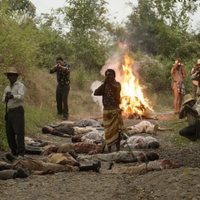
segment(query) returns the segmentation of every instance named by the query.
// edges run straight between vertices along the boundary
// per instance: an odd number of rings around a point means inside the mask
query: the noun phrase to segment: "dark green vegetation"
[[[56,119],[55,113],[55,103],[54,96],[55,82],[54,77],[49,76],[47,70],[54,65],[56,56],[62,56],[72,67],[72,87],[70,99],[71,112],[78,113],[77,116],[82,116],[83,113],[86,114],[88,110],[93,111],[95,110],[90,97],[90,84],[98,77],[102,79],[99,75],[99,71],[116,47],[118,41],[126,42],[134,59],[140,63],[139,73],[143,84],[147,86],[146,94],[153,93],[152,98],[158,109],[163,109],[162,103],[167,106],[170,106],[171,99],[170,82],[170,70],[175,57],[179,56],[181,57],[189,75],[191,68],[199,57],[200,39],[199,26],[194,33],[189,29],[191,24],[189,17],[195,12],[199,5],[199,1],[172,0],[168,1],[162,0],[139,0],[137,6],[133,8],[132,12],[124,26],[111,23],[108,18],[108,12],[105,0],[98,0],[94,1],[88,0],[66,0],[66,6],[56,10],[49,14],[45,14],[36,18],[34,5],[29,0],[0,0],[0,7],[0,97],[7,82],[3,74],[4,70],[9,66],[16,66],[23,74],[22,78],[27,88],[26,106],[27,116],[27,122],[26,127],[28,135],[37,132],[37,128],[52,120]],[[4,116],[4,105],[0,103],[0,144],[5,146]],[[191,92],[191,82],[189,76],[187,76],[186,84],[187,92]],[[158,99],[163,101],[157,102]]]

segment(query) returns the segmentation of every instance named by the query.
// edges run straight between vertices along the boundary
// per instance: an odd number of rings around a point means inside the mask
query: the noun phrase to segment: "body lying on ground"
[[[159,155],[157,153],[153,152],[135,151],[118,151],[120,152],[115,152],[104,154],[85,155],[79,155],[77,159],[77,160],[82,161],[87,161],[96,160],[108,162],[115,162],[119,163],[119,162],[123,163],[140,162],[146,162],[155,160],[159,159]]]
[[[97,129],[102,129],[103,131],[102,125],[101,127],[100,122],[97,121],[92,119],[87,119],[89,120],[81,120],[74,122],[66,123],[68,122],[61,122],[60,124],[54,125],[47,125],[42,128],[42,133],[45,134],[50,134],[62,137],[70,137],[74,135],[84,134],[89,132],[92,131],[97,131]]]
[[[176,163],[173,161],[166,159],[161,159],[163,160],[158,160],[147,162],[149,163],[144,163],[137,166],[115,167],[114,167],[110,170],[101,170],[101,173],[106,174],[110,173],[115,174],[141,174],[148,173],[150,171],[157,171],[167,169],[173,169],[181,167],[181,165]]]
[[[145,120],[142,121],[135,125],[134,126],[130,126],[126,128],[127,130],[127,134],[130,135],[141,133],[145,133],[153,135],[157,135],[156,134],[158,130],[158,125]]]
[[[75,160],[70,154],[66,153],[53,153],[55,154],[50,154],[47,158],[43,159],[39,159],[27,157],[22,157],[24,158],[17,159],[11,164],[0,162],[0,180],[3,180],[15,178],[25,178],[32,174],[42,175],[46,174],[50,174],[60,172],[84,171],[91,171],[99,172],[100,166],[101,168],[101,164],[102,163],[98,162],[88,165],[81,166],[80,163]]]
[[[74,143],[78,142],[93,143],[101,143],[105,140],[104,136],[104,132],[102,131],[94,130],[92,131],[91,131],[85,134],[81,135],[76,135],[72,137],[72,142]]]
[[[122,140],[121,142],[121,146],[127,147],[133,149],[154,149],[159,148],[160,145],[157,139],[153,137],[149,136],[143,137],[145,136],[130,136],[132,137],[128,137],[126,140]]]
[[[80,142],[76,143],[67,143],[59,145],[52,145],[45,147],[45,149],[43,153],[43,155],[47,155],[53,152],[56,153],[64,153],[68,152],[73,151],[76,153],[93,154],[102,153],[103,151],[103,146],[102,144],[88,143],[83,142]]]

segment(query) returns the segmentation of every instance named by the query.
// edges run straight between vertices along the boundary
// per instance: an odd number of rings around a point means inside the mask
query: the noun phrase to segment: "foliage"
[[[1,0],[0,4],[0,8],[4,7],[5,11],[12,15],[13,14],[16,12],[17,14],[28,15],[30,16],[28,17],[33,17],[35,16],[35,12],[36,8],[35,7],[31,2],[32,1],[26,0]]]
[[[191,39],[187,30],[189,26],[189,14],[192,14],[197,8],[197,2],[193,1],[189,1],[169,0],[171,1],[157,0],[149,1],[143,0],[139,0],[138,6],[133,8],[133,11],[129,17],[129,22],[127,23],[127,27],[129,36],[129,40],[131,44],[130,47],[134,51],[138,49],[152,55],[162,55],[166,57],[171,58],[175,56],[181,56],[182,50],[184,48],[185,42],[187,42]]]
[[[106,42],[105,37],[102,33],[106,32],[108,21],[106,17],[107,10],[105,6],[106,2],[103,0],[99,0],[95,1],[87,0],[83,1],[79,0],[67,0],[68,5],[61,10],[64,15],[65,22],[70,29],[69,33],[66,36],[68,37],[71,44],[74,50],[73,53],[75,57],[75,65],[80,66],[78,65],[83,64],[87,69],[91,70],[92,68],[96,68],[100,69],[100,67],[104,64],[106,48],[105,43]]]

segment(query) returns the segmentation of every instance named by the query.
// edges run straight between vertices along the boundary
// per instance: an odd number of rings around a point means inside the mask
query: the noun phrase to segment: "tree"
[[[105,47],[106,39],[104,34],[107,28],[108,22],[106,16],[107,12],[106,3],[104,0],[98,0],[94,1],[90,0],[67,0],[67,6],[60,10],[64,15],[64,20],[68,27],[69,27],[69,31],[66,35],[67,39],[68,37],[74,49],[75,60],[77,65],[81,64],[85,66],[86,68],[90,70],[94,67],[95,68],[100,68],[104,64],[105,58]]]
[[[7,8],[6,10],[11,13],[13,12],[17,12],[21,14],[25,14],[29,16],[29,17],[33,17],[35,16],[35,12],[36,8],[35,7],[31,2],[32,1],[26,0],[1,0],[0,5],[1,10],[3,6],[5,8]]]
[[[189,22],[189,15],[193,13],[197,8],[197,1],[173,0],[166,1],[164,0],[139,0],[138,6],[133,8],[133,12],[129,17],[129,21],[127,24],[131,46],[130,46],[132,50],[141,50],[149,54],[157,55],[161,54],[168,57],[172,56],[175,52],[179,55],[179,49],[184,43],[188,41],[190,37],[188,32]]]

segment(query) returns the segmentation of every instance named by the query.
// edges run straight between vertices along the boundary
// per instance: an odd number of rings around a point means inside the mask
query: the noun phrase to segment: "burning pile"
[[[121,78],[121,103],[120,107],[123,111],[123,115],[128,118],[138,118],[145,117],[145,113],[148,111],[152,111],[152,109],[149,105],[149,103],[147,99],[143,96],[142,88],[139,84],[139,80],[133,70],[134,70],[134,63],[132,59],[126,54],[124,58],[124,65],[122,65]]]

